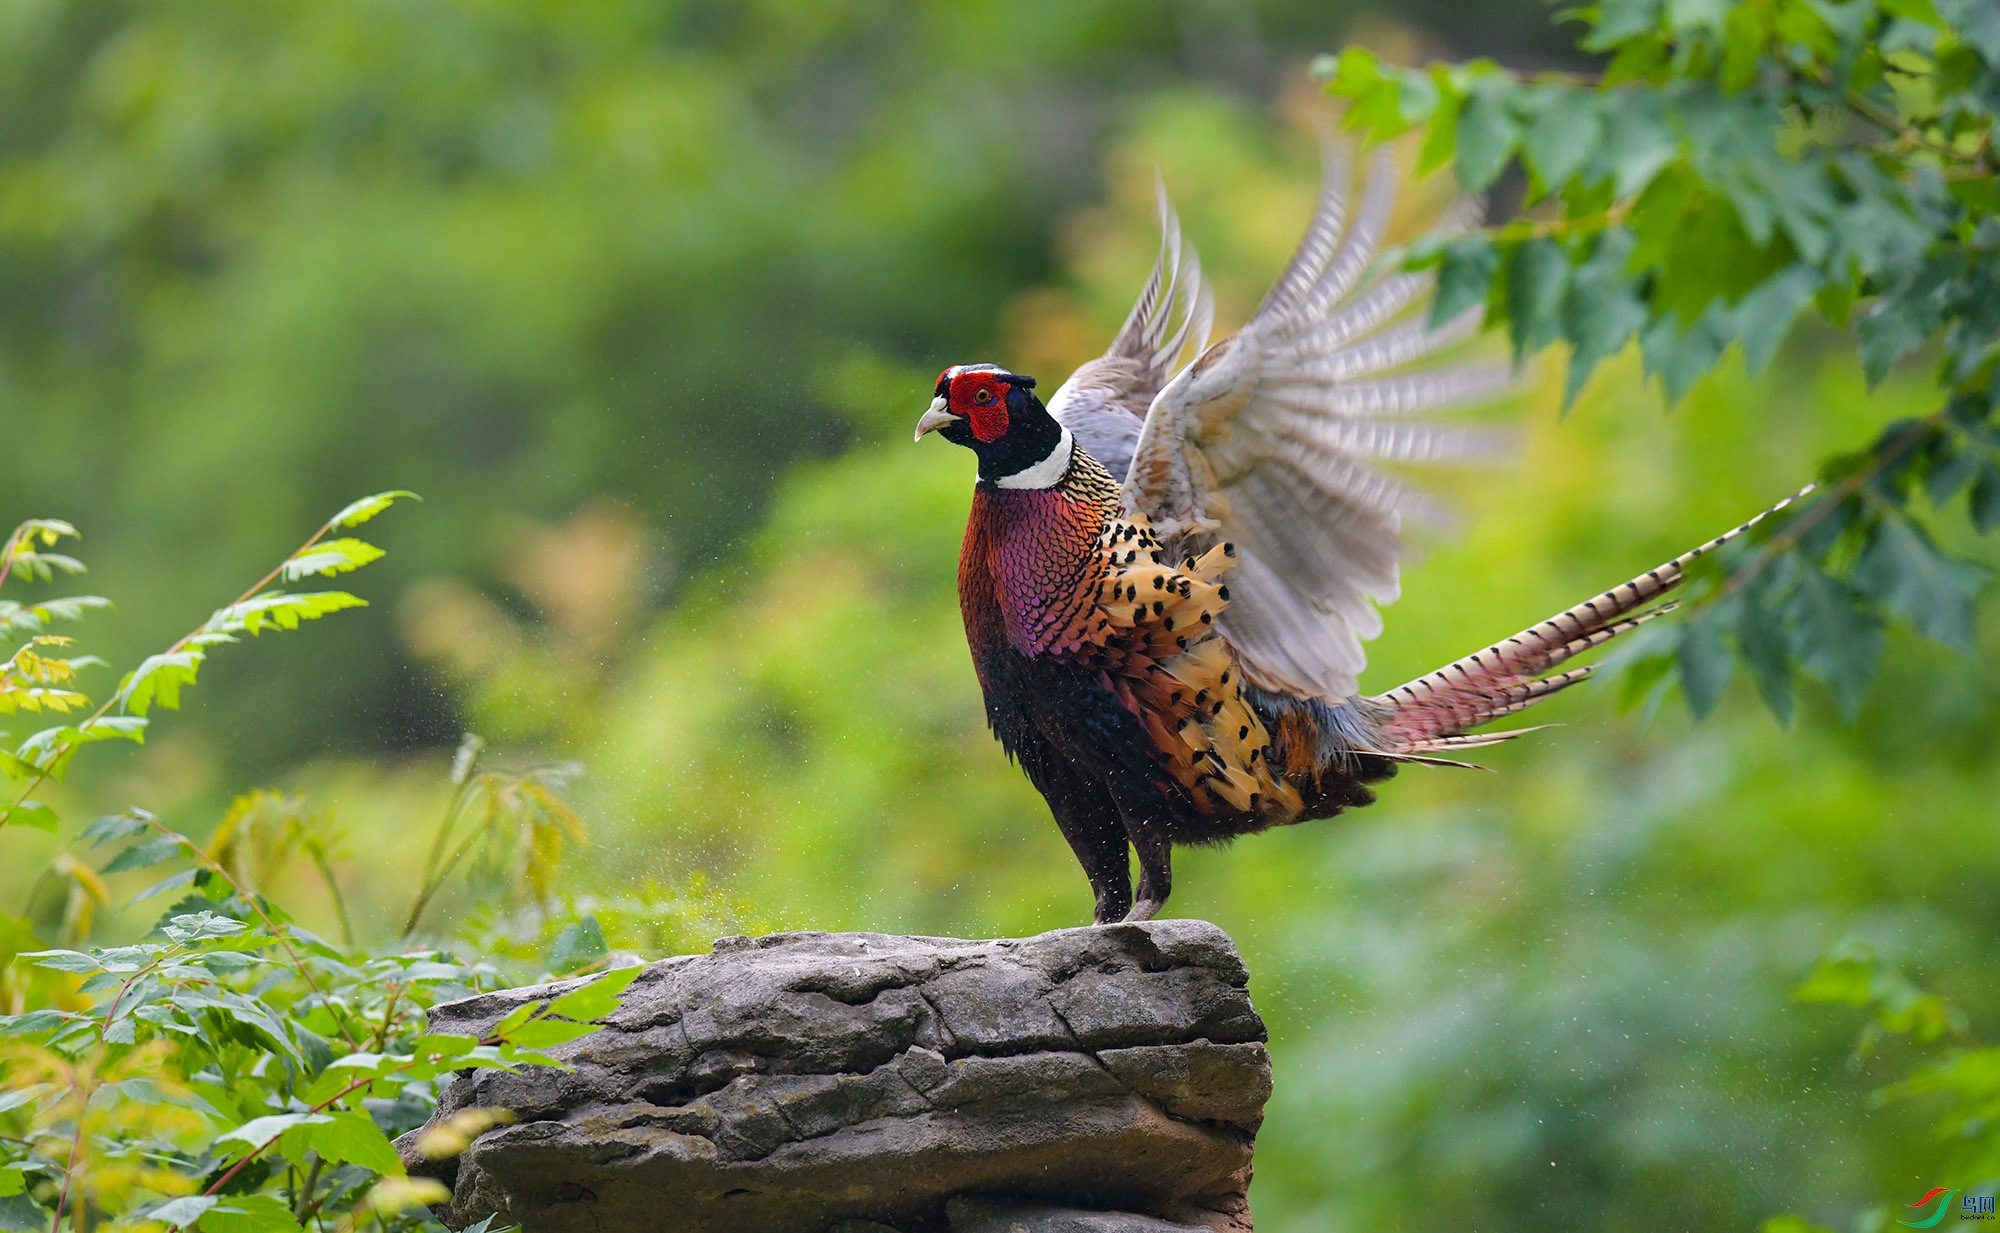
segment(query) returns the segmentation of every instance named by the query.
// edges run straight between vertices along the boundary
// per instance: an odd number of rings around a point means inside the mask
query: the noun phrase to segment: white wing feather
[[[1047,409],[1113,476],[1123,475],[1133,455],[1148,407],[1181,363],[1181,357],[1190,347],[1197,355],[1207,344],[1213,317],[1213,298],[1202,284],[1199,260],[1192,247],[1184,244],[1178,221],[1162,185],[1155,183],[1163,240],[1152,274],[1106,354],[1079,367],[1049,399]]]
[[[1221,625],[1254,685],[1336,700],[1354,695],[1365,658],[1361,644],[1382,630],[1379,609],[1399,595],[1400,524],[1418,497],[1372,463],[1438,462],[1487,452],[1491,435],[1408,417],[1498,391],[1509,381],[1501,366],[1408,367],[1477,330],[1477,310],[1435,329],[1406,311],[1428,296],[1430,276],[1370,270],[1394,202],[1394,167],[1386,151],[1376,157],[1354,219],[1347,219],[1349,168],[1343,152],[1330,149],[1320,204],[1295,256],[1245,327],[1204,350],[1153,396],[1126,469],[1123,496],[1127,511],[1147,514],[1176,554],[1195,555],[1221,541],[1234,541],[1240,558]],[[1142,318],[1166,316],[1182,246],[1163,197],[1163,221],[1168,237],[1152,279],[1120,338],[1122,344]],[[1099,415],[1124,399],[1085,397],[1103,381],[1095,370],[1122,353],[1114,352],[1077,371],[1050,406],[1073,430],[1087,408]],[[1460,230],[1477,216],[1476,203],[1460,202],[1439,229]],[[1163,325],[1149,355],[1156,371],[1166,339]],[[1121,459],[1100,457],[1116,476]],[[1206,310],[1187,310],[1205,328]]]

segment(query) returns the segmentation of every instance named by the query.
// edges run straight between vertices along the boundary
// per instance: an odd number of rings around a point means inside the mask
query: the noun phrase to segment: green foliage
[[[153,1223],[225,1233],[244,1228],[283,1230],[329,1220],[351,1228],[370,1215],[385,1229],[424,1225],[421,1205],[444,1197],[436,1182],[408,1179],[390,1139],[427,1119],[439,1081],[466,1069],[558,1064],[540,1050],[593,1031],[589,1020],[608,1014],[637,969],[612,973],[551,1001],[526,1005],[481,1039],[423,1031],[424,1009],[437,1001],[493,988],[498,973],[429,949],[371,952],[333,947],[293,924],[276,908],[237,889],[218,864],[201,864],[190,895],[174,905],[146,938],[126,946],[28,952],[20,960],[67,977],[72,992],[60,1004],[0,1019],[0,1055],[9,1087],[4,1165],[23,1181],[7,1215],[15,1224],[31,1213],[59,1228]],[[173,850],[200,855],[189,841],[147,820]],[[464,1145],[419,1143],[425,1155]]]
[[[238,798],[202,845],[140,808],[90,822],[76,842],[109,852],[95,868],[64,851],[43,878],[71,885],[54,948],[41,943],[29,921],[0,916],[0,1200],[0,1228],[184,1228],[205,1233],[436,1228],[424,1207],[448,1196],[435,1180],[408,1177],[392,1137],[423,1125],[450,1075],[470,1069],[560,1064],[543,1051],[579,1038],[615,1009],[637,966],[604,972],[612,957],[596,917],[548,910],[565,845],[583,842],[585,825],[559,791],[575,769],[481,770],[477,738],[468,738],[452,774],[458,790],[440,825],[428,878],[400,940],[357,946],[334,867],[343,835],[296,795],[257,791]],[[372,544],[329,535],[372,518],[404,493],[387,493],[349,505],[260,581],[164,653],[148,659],[84,722],[36,733],[9,756],[8,774],[23,785],[8,811],[16,824],[55,831],[61,818],[26,795],[103,734],[142,736],[152,705],[174,709],[211,647],[363,604],[345,592],[289,594],[264,589],[275,579],[349,572],[383,556]],[[547,953],[496,964],[409,942],[422,908],[466,857],[477,888],[503,909],[534,909]],[[52,656],[70,640],[39,632],[49,615],[78,616],[92,604],[10,606],[15,649],[0,680],[14,712],[87,708],[88,698],[66,687],[87,660]],[[521,1006],[479,1039],[424,1030],[428,1007],[543,971],[589,974],[558,997]],[[299,925],[261,891],[296,857],[311,863],[337,906],[345,942],[335,945]],[[156,924],[137,940],[109,946],[88,943],[112,881],[137,872],[156,880],[128,896],[126,907],[173,897]],[[81,565],[37,549],[75,531],[62,522],[34,521],[8,539],[0,581],[81,572]],[[425,1134],[411,1149],[428,1158],[450,1157],[511,1113],[471,1108]],[[654,897],[654,929],[671,928],[671,904]],[[474,954],[504,948],[469,939]]]
[[[341,510],[264,578],[160,654],[149,656],[123,678],[115,692],[78,724],[45,728],[26,737],[10,752],[0,748],[0,777],[12,794],[0,796],[0,827],[15,823],[53,831],[60,820],[50,807],[29,797],[49,779],[61,781],[77,751],[86,745],[113,739],[143,742],[151,708],[179,709],[181,688],[193,684],[210,648],[270,630],[296,630],[301,623],[366,603],[346,592],[287,593],[264,589],[275,579],[351,571],[383,556],[382,550],[354,538],[327,540],[332,532],[368,520],[410,492],[388,492],[365,498]],[[51,619],[76,617],[107,602],[87,595],[28,606],[0,599],[0,651],[13,650],[0,667],[0,714],[63,712],[89,707],[88,696],[67,687],[80,669],[103,664],[93,657],[55,657],[35,648],[68,647],[72,639],[39,632]],[[12,576],[50,580],[52,561],[67,575],[84,572],[80,562],[35,551],[77,531],[65,522],[34,519],[19,525],[0,550],[0,587]]]
[[[403,926],[403,937],[413,935],[428,904],[454,870],[465,862],[476,888],[525,887],[537,905],[545,908],[561,866],[565,844],[583,844],[587,828],[561,793],[582,768],[572,764],[533,766],[521,771],[483,770],[478,767],[486,746],[478,736],[465,736],[453,761],[451,775],[455,787],[425,861],[418,896]]]
[[[1516,163],[1524,170],[1528,210],[1507,223],[1412,250],[1407,263],[1440,271],[1435,321],[1482,302],[1519,357],[1561,341],[1569,347],[1564,406],[1574,402],[1597,366],[1633,342],[1673,403],[1737,345],[1753,373],[1767,364],[1808,306],[1834,329],[1850,329],[1868,381],[1878,384],[1905,355],[1928,354],[1943,392],[1940,405],[1823,464],[1817,493],[1768,526],[1693,598],[1691,619],[1626,649],[1619,661],[1635,669],[1639,697],[1676,679],[1696,715],[1711,711],[1740,658],[1772,712],[1789,721],[1796,673],[1820,679],[1851,716],[1877,667],[1880,625],[1893,616],[1956,650],[1970,651],[1972,602],[1989,572],[1940,548],[1925,518],[1968,490],[1967,512],[1982,531],[2000,516],[2000,198],[2000,47],[1988,4],[1858,0],[1749,0],[1695,5],[1609,0],[1567,11],[1586,26],[1580,49],[1609,59],[1602,75],[1513,74],[1488,61],[1404,70],[1356,47],[1323,64],[1332,92],[1350,101],[1346,122],[1380,140],[1422,128],[1421,167],[1451,162],[1465,191],[1485,193]]]
[[[1864,1011],[1866,1016],[1854,1054],[1856,1064],[1873,1054],[1885,1039],[1901,1037],[1920,1047],[1944,1042],[1946,1047],[1918,1060],[1904,1077],[1878,1088],[1870,1098],[1876,1107],[1895,1102],[1917,1102],[1935,1119],[1931,1138],[1936,1150],[1927,1176],[1948,1180],[1958,1188],[2000,1185],[2000,1047],[1982,1046],[1972,1036],[1965,1013],[1945,998],[1921,991],[1865,944],[1851,939],[1821,958],[1810,977],[1793,992],[1800,1002],[1847,1005]],[[1874,1228],[1887,1228],[1893,1207],[1871,1212]]]

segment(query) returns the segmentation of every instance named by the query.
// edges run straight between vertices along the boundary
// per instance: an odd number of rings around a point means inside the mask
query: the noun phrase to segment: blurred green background
[[[67,789],[71,817],[138,803],[199,834],[246,788],[297,790],[347,831],[341,873],[361,932],[387,936],[411,895],[461,732],[486,736],[499,760],[576,759],[590,843],[563,868],[566,893],[605,897],[700,876],[763,927],[1011,934],[1082,922],[1090,897],[1044,807],[985,732],[952,588],[971,460],[906,435],[944,364],[992,358],[1054,383],[1107,340],[1152,259],[1152,171],[1162,169],[1232,325],[1254,305],[1309,213],[1324,106],[1305,61],[1357,37],[1401,55],[1561,63],[1565,41],[1538,3],[1102,3],[187,2],[159,5],[21,0],[0,5],[0,419],[0,523],[40,514],[77,522],[93,589],[122,604],[84,632],[121,669],[200,621],[353,495],[398,486],[426,496],[368,528],[392,555],[353,584],[375,605],[270,645],[227,648],[144,748],[88,759]],[[1923,1192],[1925,1108],[1866,1104],[1900,1057],[1849,1065],[1855,1015],[1788,999],[1818,953],[1860,936],[1990,1025],[2000,1001],[1982,969],[2000,936],[1999,690],[1988,671],[1898,635],[1861,716],[1844,724],[1823,695],[1782,731],[1743,684],[1709,723],[1619,709],[1616,681],[1571,692],[1543,710],[1567,726],[1491,752],[1492,774],[1410,769],[1367,811],[1181,857],[1173,913],[1216,920],[1240,940],[1271,1032],[1278,1081],[1251,1198],[1265,1229],[1743,1229],[1780,1210],[1834,1222],[1886,1195]],[[1844,337],[1810,336],[1755,382],[1730,363],[1669,415],[1630,357],[1600,373],[1565,419],[1550,371],[1491,413],[1523,425],[1518,459],[1441,482],[1459,525],[1423,537],[1363,687],[1380,690],[1521,627],[1737,522],[1934,396],[1914,374],[1867,393]],[[14,831],[0,885],[11,910],[47,910],[29,884],[56,841]],[[319,885],[302,873],[284,895],[309,923],[331,919]]]

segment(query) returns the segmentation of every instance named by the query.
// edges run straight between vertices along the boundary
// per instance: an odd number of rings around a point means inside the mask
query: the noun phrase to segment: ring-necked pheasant
[[[1376,604],[1398,596],[1398,535],[1410,492],[1370,463],[1434,461],[1465,453],[1472,434],[1408,416],[1496,390],[1506,373],[1481,366],[1412,370],[1411,365],[1477,328],[1477,311],[1435,330],[1427,324],[1427,276],[1369,269],[1393,199],[1391,167],[1379,160],[1351,224],[1346,217],[1347,166],[1334,150],[1317,211],[1296,254],[1253,317],[1236,333],[1207,346],[1211,304],[1163,191],[1161,256],[1109,352],[1078,369],[1043,406],[1032,379],[986,363],[945,369],[915,435],[935,432],[978,455],[978,479],[958,573],[963,616],[991,727],[1047,801],[1096,892],[1095,920],[1147,919],[1171,893],[1171,844],[1208,843],[1334,813],[1375,799],[1365,784],[1391,776],[1400,762],[1450,762],[1442,755],[1507,739],[1527,730],[1471,733],[1584,678],[1590,667],[1551,670],[1665,610],[1644,605],[1677,586],[1687,565],[1756,521],[1499,643],[1377,697],[1356,693],[1364,642],[1382,629]],[[1141,879],[1133,902],[1127,845],[1137,854]],[[1471,208],[1461,204],[1442,226],[1463,226]]]

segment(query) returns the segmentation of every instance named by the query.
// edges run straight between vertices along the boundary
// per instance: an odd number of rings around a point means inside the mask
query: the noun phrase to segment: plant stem
[[[71,1185],[84,1134],[84,1117],[91,1093],[82,1091],[80,1077],[76,1069],[71,1066],[71,1090],[80,1094],[76,1112],[76,1126],[51,1226],[51,1233],[60,1233],[64,1213],[70,1193]]]
[[[1949,161],[1986,165],[1990,137],[1983,137],[1979,145],[1969,151],[1935,139],[1915,125],[1906,122],[1892,111],[1861,95],[1849,94],[1846,101],[1852,110],[1890,135],[1911,143]]]
[[[316,1157],[299,1191],[294,1220],[301,1225],[317,1212],[323,1200],[313,1200],[312,1195],[325,1164],[325,1157]]]
[[[370,1051],[379,1053],[385,1046],[394,1021],[394,1011],[401,995],[401,987],[396,981],[387,982],[385,1006],[381,1023]]]
[[[335,906],[344,944],[351,949],[354,945],[354,936],[348,909],[343,895],[323,847],[308,848],[308,855],[326,883]]]
[[[475,830],[456,849],[432,882],[423,889],[406,922],[402,937],[407,940],[414,932],[421,915],[437,891],[441,889],[449,875],[464,856],[468,854],[482,837],[481,832]]]
[[[427,855],[421,880],[422,890],[406,921],[402,937],[409,937],[429,895],[434,892],[433,877],[451,831],[463,808],[467,796],[479,777],[475,774],[481,751],[476,748],[465,768],[464,777],[456,784],[441,818],[437,832]]]
[[[21,541],[25,523],[22,527],[17,527],[9,536],[5,544],[4,549],[0,549],[0,587],[4,585],[10,575],[16,551]]]
[[[270,1137],[238,1160],[223,1174],[200,1193],[205,1196],[214,1195],[251,1161],[278,1141],[285,1132],[281,1131]],[[315,1114],[323,1111],[348,1095],[379,1080],[383,1076],[371,1076],[357,1080],[308,1110],[308,1114]]]

